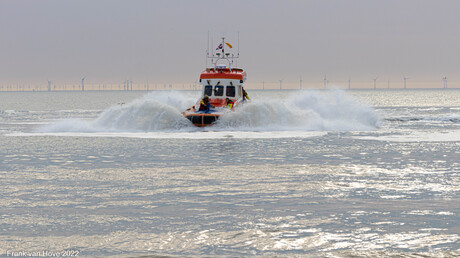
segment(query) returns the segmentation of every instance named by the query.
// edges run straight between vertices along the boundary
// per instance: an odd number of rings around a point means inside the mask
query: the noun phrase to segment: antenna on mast
[[[206,67],[205,65],[206,69],[208,67],[207,62],[208,64],[209,49],[209,30],[207,33],[207,42],[206,57]]]
[[[237,36],[238,40],[238,43],[237,41],[238,45],[238,58],[239,56],[240,50],[239,52],[240,45],[239,34],[239,30],[238,33],[238,38]]]
[[[226,55],[225,54],[225,37],[222,37],[222,56]]]
[[[238,35],[237,38],[238,42],[236,43],[238,43],[238,47],[237,52],[238,50],[237,56],[239,59],[239,55],[240,51],[239,50],[240,46],[239,35],[239,30],[237,34]],[[238,67],[238,60],[237,58],[236,67]]]

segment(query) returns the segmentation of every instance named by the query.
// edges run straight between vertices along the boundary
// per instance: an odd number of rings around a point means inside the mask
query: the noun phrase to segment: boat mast
[[[222,37],[222,44],[221,42],[222,46],[222,57],[226,56],[225,55],[225,37]]]
[[[207,63],[208,65],[209,50],[209,32],[208,30],[207,37],[207,42],[206,57],[206,67],[205,65],[206,69],[208,67]]]
[[[237,36],[238,41],[237,44],[238,42],[238,46],[237,53],[238,51],[237,55],[237,58],[240,56],[239,55],[240,52],[239,49],[240,44],[239,39],[239,30],[238,32],[238,38]],[[237,60],[236,58],[236,67],[238,67],[238,59]]]
[[[208,45],[206,53],[207,58],[206,63],[206,68],[208,63],[208,59],[211,59],[211,63],[214,65],[214,69],[216,69],[218,61],[222,59],[226,60],[228,63],[228,67],[231,72],[231,67],[234,61],[234,59],[238,59],[239,55],[239,33],[238,36],[238,52],[237,56],[234,55],[229,53],[225,53],[225,46],[231,46],[225,42],[225,37],[222,37],[222,40],[220,44],[217,49],[216,48],[217,51],[221,49],[221,53],[217,52],[217,53],[212,50],[212,54],[210,54],[209,49],[209,31],[208,33]],[[211,39],[211,44],[213,44],[212,41]]]

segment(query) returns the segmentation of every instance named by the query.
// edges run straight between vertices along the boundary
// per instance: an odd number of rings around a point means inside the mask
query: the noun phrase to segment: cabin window
[[[226,89],[226,96],[229,97],[235,97],[235,86],[227,86]]]
[[[215,96],[223,96],[224,90],[224,86],[215,86]]]
[[[204,95],[211,96],[212,96],[212,88],[214,88],[210,85],[206,85],[204,89]]]

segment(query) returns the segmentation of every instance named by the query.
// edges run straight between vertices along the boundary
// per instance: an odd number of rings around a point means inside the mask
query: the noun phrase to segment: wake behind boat
[[[249,99],[243,85],[247,77],[246,73],[243,69],[231,67],[234,59],[238,58],[239,54],[235,56],[225,52],[225,45],[232,49],[232,45],[226,42],[224,37],[216,50],[222,50],[221,52],[206,57],[212,60],[213,68],[207,68],[201,73],[199,82],[202,86],[201,98],[197,101],[195,105],[183,112],[184,117],[190,120],[194,125],[199,127],[211,125],[224,113],[233,111],[245,101]],[[228,64],[217,64],[223,61]]]

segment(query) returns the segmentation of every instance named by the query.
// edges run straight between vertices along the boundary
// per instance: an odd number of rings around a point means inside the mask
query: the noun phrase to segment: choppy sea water
[[[69,249],[80,256],[140,256],[144,255],[233,256],[246,255],[295,256],[435,256],[454,257],[460,255],[460,90],[404,90],[384,91],[249,91],[252,101],[234,113],[227,114],[216,125],[203,129],[193,127],[179,113],[195,103],[199,92],[86,92],[0,93],[0,254],[5,256],[14,252],[62,252]]]

